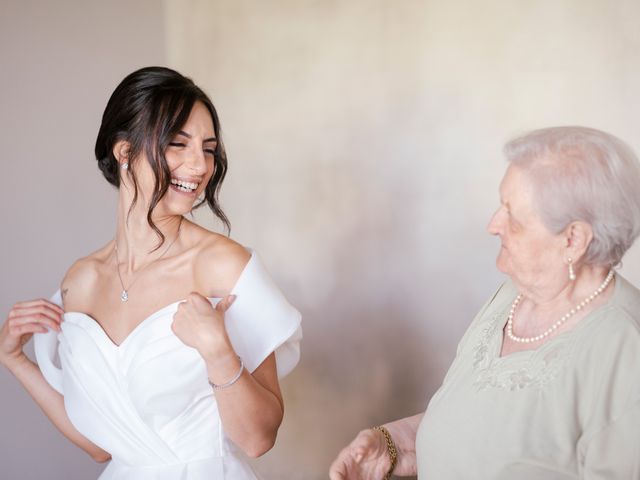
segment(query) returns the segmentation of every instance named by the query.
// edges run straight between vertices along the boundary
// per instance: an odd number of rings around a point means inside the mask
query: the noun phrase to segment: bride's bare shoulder
[[[65,310],[72,304],[74,308],[81,308],[84,303],[93,291],[97,283],[103,274],[106,265],[110,258],[112,247],[112,241],[108,244],[96,251],[84,257],[77,259],[68,269],[64,276],[60,286],[62,298]]]
[[[195,264],[197,283],[204,295],[209,296],[223,296],[230,292],[251,257],[251,253],[241,244],[223,235],[203,229],[197,251],[197,256]]]

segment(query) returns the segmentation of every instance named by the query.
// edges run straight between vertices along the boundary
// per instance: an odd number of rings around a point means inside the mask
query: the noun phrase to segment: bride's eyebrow
[[[186,132],[181,130],[177,134],[185,137],[189,139],[193,138],[191,137],[193,136]],[[217,138],[215,137],[211,137],[204,140],[203,139],[203,143],[213,142],[217,142]]]

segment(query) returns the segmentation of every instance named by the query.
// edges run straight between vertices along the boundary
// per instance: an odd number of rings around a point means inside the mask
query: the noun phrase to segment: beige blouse
[[[443,384],[430,401],[418,431],[416,443],[419,480],[493,480],[640,479],[640,291],[617,274],[614,292],[609,302],[590,313],[572,329],[553,338],[536,349],[499,357],[508,310],[517,293],[512,283],[505,283],[477,315],[458,346],[457,355],[446,376]]]

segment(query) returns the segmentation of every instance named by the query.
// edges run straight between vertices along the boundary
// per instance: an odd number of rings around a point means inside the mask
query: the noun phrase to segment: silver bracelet
[[[237,382],[240,378],[241,377],[244,370],[244,365],[242,360],[240,356],[237,357],[240,362],[240,366],[239,370],[235,376],[229,381],[225,383],[221,384],[216,384],[208,380],[210,385],[215,389],[222,389],[227,388],[231,386]]]

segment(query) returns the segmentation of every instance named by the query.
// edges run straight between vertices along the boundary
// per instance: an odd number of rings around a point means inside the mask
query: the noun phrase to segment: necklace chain
[[[120,271],[118,253],[117,243],[114,239],[116,263],[116,268],[118,276],[122,289],[120,296],[121,302],[127,302],[129,298],[128,292],[140,276],[135,277],[129,285],[128,287],[125,287]],[[175,238],[171,242],[168,246],[160,256],[154,260],[148,263],[138,270],[137,275],[148,266],[164,257],[164,256],[170,249],[179,237],[180,232],[183,218],[181,218]]]
[[[587,297],[579,304],[573,308],[541,334],[531,337],[524,337],[518,336],[513,333],[513,319],[516,308],[522,298],[522,294],[518,294],[511,306],[510,312],[508,316],[506,332],[509,338],[514,341],[520,343],[528,343],[540,341],[555,331],[570,318],[592,301],[606,289],[608,285],[614,277],[614,271],[611,269],[602,283],[592,294]]]

